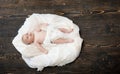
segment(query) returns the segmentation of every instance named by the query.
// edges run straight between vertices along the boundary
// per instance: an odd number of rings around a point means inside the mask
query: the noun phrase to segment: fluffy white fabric
[[[80,52],[83,39],[81,37],[80,39],[79,31],[79,27],[75,24],[69,19],[65,17],[60,16],[53,14],[32,14],[32,15],[28,17],[22,27],[18,30],[18,34],[17,35],[13,40],[12,42],[15,47],[21,54],[23,59],[27,64],[29,67],[33,68],[37,68],[39,72],[40,71],[43,70],[44,67],[51,66],[62,66],[66,64],[74,61],[78,56]],[[22,42],[21,38],[23,34],[27,33],[30,30],[32,30],[36,27],[34,26],[40,23],[47,23],[51,25],[49,26],[57,27],[61,27],[68,28],[66,29],[72,28],[74,29],[72,33],[70,33],[68,37],[74,39],[74,42],[72,43],[57,44],[53,44],[49,42],[50,36],[52,33],[52,31],[57,31],[55,30],[47,29],[47,35],[43,44],[41,45],[50,52],[47,53],[49,54],[44,54],[40,52],[40,51],[36,46],[32,44],[30,45],[26,45]],[[57,38],[57,34],[53,34],[56,35]],[[58,33],[59,35],[59,32]]]

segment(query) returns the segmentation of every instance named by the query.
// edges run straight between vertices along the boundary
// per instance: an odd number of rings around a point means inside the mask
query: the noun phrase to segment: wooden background
[[[120,0],[0,0],[0,74],[50,74],[120,74]],[[27,16],[32,14],[33,13],[51,13],[60,15],[65,16],[71,19],[80,27],[81,31],[80,30],[81,36],[84,40],[82,50],[80,55],[73,63],[66,65],[62,67],[49,67],[45,68],[42,72],[37,72],[36,69],[32,69],[28,67],[22,59],[20,53],[18,53],[11,43],[13,38],[17,33],[17,31],[21,26],[24,22]]]

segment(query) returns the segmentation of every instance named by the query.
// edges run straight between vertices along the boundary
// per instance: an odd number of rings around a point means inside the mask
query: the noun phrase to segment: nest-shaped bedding
[[[33,68],[37,68],[39,72],[40,71],[43,70],[44,67],[51,66],[62,66],[69,63],[74,61],[78,56],[80,52],[83,39],[80,37],[79,32],[79,28],[75,23],[74,25],[73,21],[65,17],[53,14],[35,14],[35,13],[33,14],[27,18],[22,26],[18,31],[18,33],[14,39],[13,38],[13,42],[12,42],[15,47],[21,54],[23,59],[27,64],[29,67]],[[47,23],[51,26],[55,27],[59,27],[68,28],[66,29],[72,28],[73,30],[70,34],[66,36],[67,35],[63,35],[65,36],[73,39],[75,41],[71,43],[57,44],[53,44],[49,42],[49,37],[50,37],[52,33],[53,34],[52,30],[53,32],[54,30],[56,37],[59,36],[59,32],[55,31],[57,30],[51,29],[52,28],[47,29],[47,34],[45,39],[42,45],[47,51],[48,49],[48,54],[44,54],[41,52],[39,50],[34,44],[28,45],[24,44],[21,39],[23,34],[27,33],[30,30],[34,29],[37,23],[38,24],[40,23]]]

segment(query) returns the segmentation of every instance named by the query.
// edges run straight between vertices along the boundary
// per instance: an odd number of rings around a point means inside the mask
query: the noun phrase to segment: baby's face
[[[30,44],[34,42],[34,33],[27,33],[22,36],[22,41],[26,44]]]

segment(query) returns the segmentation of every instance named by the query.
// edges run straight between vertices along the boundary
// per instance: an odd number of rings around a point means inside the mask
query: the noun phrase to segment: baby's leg
[[[68,39],[62,38],[58,38],[60,39],[57,39],[53,41],[52,42],[52,43],[57,44],[70,43],[74,42],[74,40],[69,38]]]
[[[66,33],[70,33],[74,30],[73,29],[69,29],[61,28],[57,28],[62,32]]]

